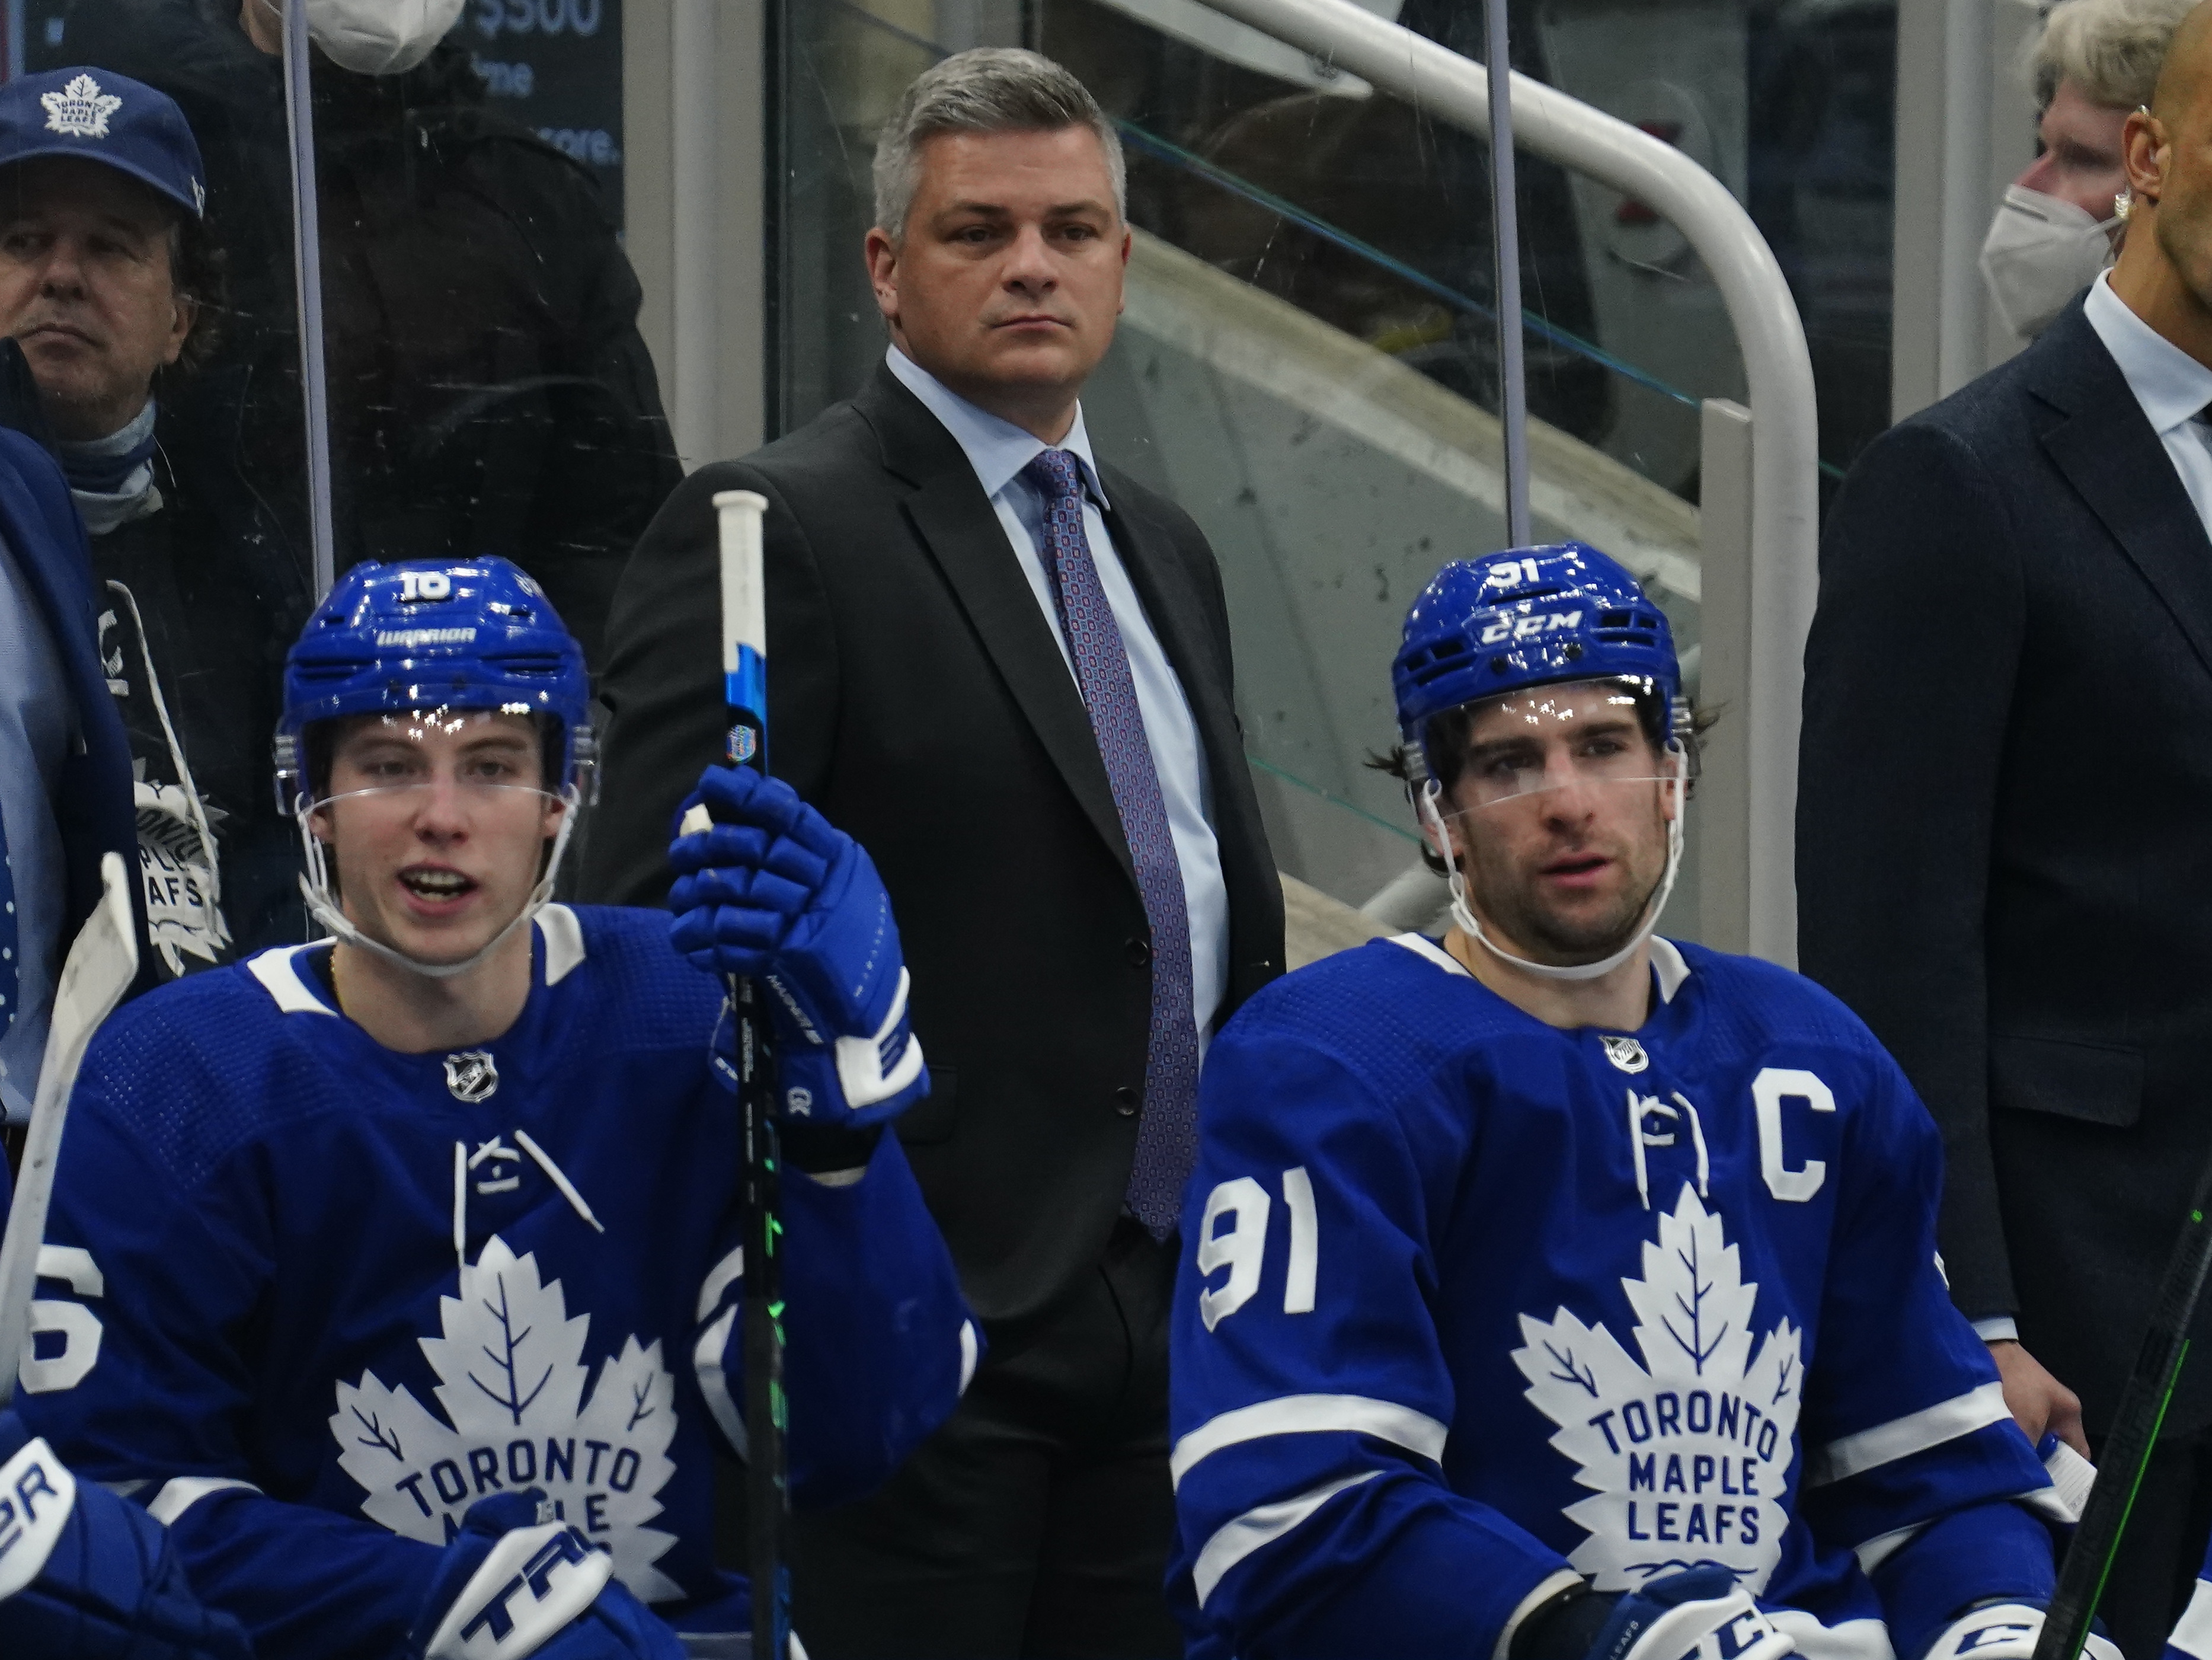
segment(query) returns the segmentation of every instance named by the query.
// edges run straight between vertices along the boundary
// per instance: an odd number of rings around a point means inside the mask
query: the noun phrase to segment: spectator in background
[[[454,7],[312,8],[313,94],[337,566],[373,558],[509,556],[541,582],[596,668],[615,581],[644,528],[682,476],[637,320],[641,293],[594,181],[580,164],[493,110],[465,48],[441,41]],[[81,0],[69,10],[63,47],[74,58],[137,77],[177,100],[208,160],[209,208],[232,254],[232,300],[222,344],[204,372],[168,401],[161,437],[183,470],[211,480],[228,472],[283,513],[296,544],[304,546],[304,466],[280,8],[270,0]]]
[[[1947,1174],[1940,1242],[1954,1298],[1992,1348],[2011,1412],[2033,1438],[2051,1431],[2093,1452],[2109,1423],[2212,1134],[2202,1077],[2212,1025],[2212,442],[2199,413],[2212,403],[2212,8],[2199,7],[2177,29],[2149,110],[2126,118],[2124,150],[2134,206],[2121,258],[2021,355],[1878,439],[1843,483],[1822,541],[1820,593],[1807,653],[1796,849],[1802,966],[1857,1011],[1897,1059],[1945,1131]],[[2102,1608],[2124,1653],[2155,1652],[2187,1596],[2212,1518],[2212,1365],[2185,1368]]]
[[[754,457],[694,473],[657,519],[625,576],[610,637],[608,779],[582,885],[590,897],[659,903],[672,814],[701,768],[723,753],[714,493],[740,487],[765,493],[772,768],[867,847],[891,895],[913,975],[911,1020],[931,1059],[933,1092],[899,1128],[990,1347],[956,1414],[878,1497],[799,1523],[794,1618],[817,1659],[1168,1655],[1182,1647],[1162,1590],[1172,1513],[1166,1423],[1166,1316],[1177,1262],[1176,1209],[1194,1152],[1197,1064],[1211,1028],[1282,965],[1283,905],[1239,740],[1222,582],[1205,538],[1183,512],[1092,457],[1078,398],[1113,337],[1128,246],[1119,141],[1080,82],[1032,52],[988,49],[951,56],[910,86],[878,140],[868,265],[893,344],[868,387]]]
[[[1980,260],[1984,281],[2005,326],[2025,339],[2039,334],[2109,264],[2124,234],[2123,128],[2129,112],[2148,103],[2172,32],[2197,0],[2064,0],[2049,12],[2027,54],[2027,68],[2039,113],[2039,156],[2009,185],[1993,217]]]
[[[0,1138],[13,1156],[35,1092],[58,972],[69,945],[100,896],[100,860],[111,851],[130,860],[134,848],[129,748],[102,672],[94,611],[94,586],[84,532],[58,465],[38,439],[19,429],[37,423],[36,395],[17,345],[0,340]]]
[[[166,978],[306,934],[297,894],[295,835],[273,803],[270,745],[278,664],[261,649],[271,623],[303,617],[306,598],[279,535],[250,499],[211,497],[157,445],[155,382],[208,356],[222,268],[204,216],[199,151],[179,110],[160,92],[106,70],[71,67],[0,86],[0,329],[21,346],[79,511],[91,533],[106,679],[128,731],[135,780],[138,860],[155,968]]]

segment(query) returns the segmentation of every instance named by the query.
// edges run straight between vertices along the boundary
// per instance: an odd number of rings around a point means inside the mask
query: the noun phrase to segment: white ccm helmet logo
[[[1498,644],[1510,639],[1516,641],[1532,639],[1552,631],[1580,627],[1583,614],[1577,610],[1569,612],[1526,616],[1517,618],[1500,618],[1486,626],[1480,637],[1480,643],[1486,645]]]

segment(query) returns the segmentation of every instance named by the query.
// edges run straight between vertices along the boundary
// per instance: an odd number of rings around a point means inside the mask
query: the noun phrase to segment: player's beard
[[[1504,938],[1539,960],[1563,966],[1601,960],[1620,949],[1636,930],[1664,877],[1668,854],[1667,824],[1659,805],[1660,786],[1638,786],[1654,790],[1649,825],[1616,835],[1601,833],[1554,837],[1533,856],[1517,861],[1498,839],[1477,834],[1463,838],[1470,900],[1477,912]],[[1558,859],[1585,851],[1613,859],[1620,879],[1607,900],[1567,912],[1543,897],[1538,868]]]

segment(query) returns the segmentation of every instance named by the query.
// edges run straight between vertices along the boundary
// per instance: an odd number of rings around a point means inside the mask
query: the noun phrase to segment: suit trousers
[[[2170,1632],[2190,1601],[2212,1528],[2212,1428],[2160,1440],[2156,1446],[2134,1501],[2111,1578],[2098,1608],[2099,1616],[2127,1660],[2156,1660]],[[2093,1441],[2093,1450],[2101,1457],[2104,1446]]]
[[[871,1499],[797,1520],[793,1565],[793,1624],[814,1660],[1155,1660],[1181,1654],[1183,1644],[1162,1589],[1174,1514],[1167,1431],[1167,1336],[1178,1242],[1156,1242],[1127,1216],[1118,1223],[1102,1260],[1057,1306],[1018,1332],[990,1332],[991,1348],[954,1414]]]

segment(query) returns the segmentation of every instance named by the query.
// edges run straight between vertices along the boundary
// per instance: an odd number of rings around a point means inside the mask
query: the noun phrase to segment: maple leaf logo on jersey
[[[674,1543],[674,1535],[645,1525],[663,1509],[656,1495],[675,1469],[666,1452],[675,1431],[674,1379],[660,1363],[660,1343],[641,1348],[634,1335],[601,1368],[586,1403],[587,1316],[568,1317],[560,1281],[542,1285],[532,1253],[518,1258],[495,1236],[473,1267],[461,1268],[458,1297],[441,1298],[441,1336],[420,1339],[420,1347],[441,1380],[434,1393],[444,1420],[422,1407],[406,1388],[391,1389],[368,1371],[356,1386],[339,1382],[330,1429],[341,1447],[340,1467],[367,1492],[362,1513],[397,1534],[441,1547],[453,1537],[469,1505],[495,1490],[542,1487],[560,1517],[578,1525],[591,1542],[612,1552],[617,1577],[647,1602],[680,1597],[681,1587],[653,1564]]]
[[[1720,1214],[1708,1212],[1687,1182],[1673,1215],[1660,1214],[1656,1241],[1642,1245],[1642,1280],[1623,1278],[1622,1287],[1636,1315],[1640,1365],[1601,1323],[1591,1327],[1562,1307],[1549,1323],[1522,1316],[1523,1346],[1511,1357],[1530,1384],[1526,1397],[1560,1428],[1549,1444],[1577,1466],[1575,1480],[1595,1493],[1563,1510],[1588,1535],[1569,1560],[1601,1590],[1635,1590],[1654,1576],[1705,1563],[1728,1566],[1750,1591],[1763,1589],[1778,1560],[1786,1516],[1781,1500],[1792,1455],[1802,1384],[1802,1333],[1784,1317],[1751,1353],[1757,1285],[1741,1280],[1738,1248],[1728,1243]]]

